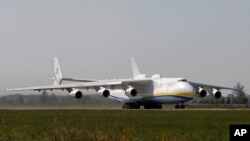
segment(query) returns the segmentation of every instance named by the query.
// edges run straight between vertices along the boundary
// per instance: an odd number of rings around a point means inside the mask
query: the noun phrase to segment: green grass
[[[166,141],[201,141],[199,140],[208,141],[212,140],[229,141],[229,124],[250,124],[250,111],[246,110],[164,110],[0,110],[0,140],[27,140],[66,141],[79,141],[89,140],[104,141],[153,141],[157,140]]]

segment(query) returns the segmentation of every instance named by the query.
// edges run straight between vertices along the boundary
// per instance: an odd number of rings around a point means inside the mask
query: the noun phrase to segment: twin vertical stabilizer
[[[54,81],[54,85],[60,85],[62,82],[63,77],[62,72],[60,67],[59,62],[57,57],[54,57],[54,79],[53,77]]]
[[[74,81],[92,82],[94,80],[78,80],[66,78],[63,78],[62,72],[60,66],[59,61],[57,57],[54,57],[54,75],[53,79],[54,81],[54,85],[60,85],[64,79],[68,80],[67,79]],[[146,75],[141,73],[141,72],[134,58],[131,58],[131,65],[133,76],[133,78],[146,78]]]

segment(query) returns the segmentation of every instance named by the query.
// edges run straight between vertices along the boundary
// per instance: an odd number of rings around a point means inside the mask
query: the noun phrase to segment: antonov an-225
[[[21,88],[7,89],[8,90],[33,90],[37,91],[46,90],[67,90],[70,94],[78,99],[82,97],[83,93],[82,93],[81,89],[92,89],[96,90],[99,95],[120,101],[124,103],[123,108],[126,109],[139,109],[141,105],[146,109],[161,109],[163,104],[176,104],[175,109],[183,109],[186,107],[183,103],[191,100],[196,97],[204,97],[209,94],[213,94],[215,98],[220,98],[222,94],[220,91],[222,89],[235,90],[239,90],[237,89],[231,88],[212,85],[204,84],[188,81],[184,78],[170,78],[162,77],[158,74],[154,74],[152,77],[148,77],[144,74],[142,74],[138,66],[133,58],[131,58],[131,65],[132,69],[133,77],[129,79],[109,80],[99,80],[81,79],[67,78],[63,77],[59,63],[58,58],[54,57],[54,85]],[[75,83],[67,84],[62,84],[63,81],[71,81]]]

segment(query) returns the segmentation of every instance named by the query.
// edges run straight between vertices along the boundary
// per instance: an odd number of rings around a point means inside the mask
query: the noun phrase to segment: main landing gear
[[[185,109],[185,105],[182,103],[181,105],[177,104],[175,105],[175,109]]]
[[[160,104],[146,104],[145,106],[144,104],[144,109],[162,109],[162,105]]]
[[[123,107],[121,108],[126,109],[140,109],[140,104],[138,103],[124,103]]]
[[[137,103],[124,103],[123,107],[121,108],[126,109],[140,109],[140,105],[141,106],[139,102]],[[144,104],[144,109],[162,109],[162,105],[160,104]]]

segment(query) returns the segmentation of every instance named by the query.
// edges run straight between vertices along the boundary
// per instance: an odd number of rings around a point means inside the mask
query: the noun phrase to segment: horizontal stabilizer
[[[82,79],[68,78],[63,78],[60,80],[65,81],[78,82],[95,82],[99,80],[86,79]]]

